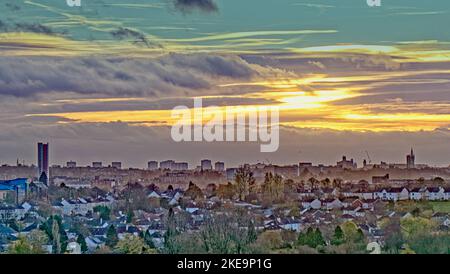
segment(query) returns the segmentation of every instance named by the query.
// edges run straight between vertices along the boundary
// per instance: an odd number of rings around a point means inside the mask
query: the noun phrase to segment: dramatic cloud
[[[62,58],[40,57],[27,58],[23,57],[0,57],[0,95],[7,95],[19,97],[25,97],[47,92],[71,92],[88,95],[93,93],[114,96],[157,96],[161,95],[170,96],[189,93],[196,94],[212,87],[227,79],[243,80],[252,78],[286,73],[281,70],[251,64],[236,56],[207,55],[197,54],[191,55],[172,54],[154,59],[92,58]]]
[[[130,39],[134,39],[133,43],[136,44],[142,44],[148,47],[150,47],[152,44],[146,37],[144,33],[134,30],[128,28],[124,28],[122,27],[116,30],[112,31],[111,30],[111,35],[116,38],[120,40],[132,38]]]
[[[39,23],[8,23],[4,21],[0,20],[0,32],[28,32],[49,35],[58,34],[53,29],[47,26],[43,25]]]
[[[211,12],[217,12],[218,10],[217,4],[212,0],[170,0],[172,1],[175,8],[176,9],[184,13],[188,13],[197,10],[210,13]]]

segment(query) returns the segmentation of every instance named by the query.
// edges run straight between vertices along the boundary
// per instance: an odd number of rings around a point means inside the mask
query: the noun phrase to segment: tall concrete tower
[[[411,147],[411,151],[409,155],[407,155],[407,167],[408,169],[415,168],[415,156],[412,148]]]
[[[48,181],[49,175],[49,145],[47,142],[46,144],[42,143],[38,143],[38,178],[40,179],[45,173],[45,177]],[[47,181],[43,183],[48,183]]]

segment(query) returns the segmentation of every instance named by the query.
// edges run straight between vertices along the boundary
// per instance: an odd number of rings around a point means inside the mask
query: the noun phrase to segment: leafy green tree
[[[331,244],[337,246],[343,244],[345,242],[345,238],[344,233],[339,225],[335,229],[333,237],[331,241]]]
[[[351,243],[356,242],[359,238],[360,235],[358,235],[358,227],[354,222],[348,221],[341,225],[341,227],[343,231],[345,236],[345,240],[347,243]]]
[[[77,242],[80,246],[81,247],[81,251],[82,253],[86,253],[88,250],[87,243],[86,245],[85,237],[83,235],[79,234],[77,238]]]
[[[7,253],[10,254],[42,254],[46,253],[42,246],[48,242],[48,238],[43,231],[35,230],[26,236],[20,235],[17,240],[12,243],[8,248]]]
[[[407,244],[415,253],[420,254],[450,254],[450,234],[437,235],[433,235],[427,234],[429,235],[420,235],[410,239]]]
[[[7,253],[10,254],[34,254],[34,252],[33,248],[31,244],[26,237],[22,236],[19,237],[19,238],[8,247]]]
[[[152,254],[156,253],[156,250],[150,248],[150,247],[146,245],[145,241],[141,238],[136,236],[128,235],[123,239],[121,240],[117,243],[115,250],[119,253],[122,254]]]
[[[312,248],[316,248],[316,247],[325,245],[325,241],[321,232],[317,227],[315,230],[311,227],[309,227],[306,232],[307,233],[300,233],[297,241],[300,246],[308,246]]]
[[[68,242],[68,237],[65,231],[63,226],[61,217],[57,215],[53,215],[48,218],[47,221],[42,224],[40,228],[46,233],[49,239],[53,246],[53,253],[62,253],[66,250]]]
[[[128,210],[127,215],[127,223],[132,223],[134,216],[133,210]]]
[[[325,245],[325,241],[321,232],[319,228],[316,228],[315,233],[314,231],[313,245],[315,245],[310,247],[324,246]]]
[[[430,234],[433,229],[435,225],[433,222],[428,219],[420,217],[408,217],[410,218],[405,218],[401,220],[401,226],[403,235],[407,240],[410,239],[425,235]]]
[[[117,245],[118,241],[119,241],[117,232],[114,226],[115,225],[110,225],[107,231],[106,237],[106,241],[105,243],[108,247],[113,248]]]
[[[106,206],[100,206],[100,205],[93,208],[94,212],[99,214],[100,218],[105,221],[106,221],[110,220],[111,212],[110,208]]]

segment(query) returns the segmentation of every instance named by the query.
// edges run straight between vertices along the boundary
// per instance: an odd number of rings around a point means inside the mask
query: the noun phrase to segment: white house
[[[446,201],[450,200],[450,187],[448,188],[444,188],[444,200],[448,200]]]
[[[315,198],[317,199],[310,199],[303,201],[302,202],[302,206],[305,208],[320,209],[322,205],[322,203],[319,199]]]
[[[409,198],[409,191],[405,188],[391,188],[389,189],[384,189],[380,192],[377,193],[377,197],[383,200],[391,201],[408,200]]]
[[[98,238],[93,236],[88,236],[90,237],[86,237],[85,239],[88,249],[92,251],[98,248],[100,248],[104,246],[105,244],[103,241]]]
[[[284,219],[278,218],[277,221],[278,225],[283,229],[288,230],[299,232],[301,231],[301,221],[297,219],[292,217],[293,218],[282,218]]]
[[[409,199],[412,200],[418,201],[423,199],[425,198],[424,195],[426,188],[415,188],[410,190]]]
[[[425,192],[425,195],[426,199],[431,201],[444,200],[445,196],[445,192],[444,188],[440,187],[428,187]]]
[[[329,209],[339,209],[343,207],[343,206],[342,202],[338,199],[327,199],[322,202],[324,208],[331,210]]]

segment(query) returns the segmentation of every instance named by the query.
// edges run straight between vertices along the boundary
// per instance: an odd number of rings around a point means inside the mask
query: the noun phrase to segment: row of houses
[[[64,215],[85,215],[89,212],[93,212],[94,208],[98,206],[112,206],[115,200],[113,196],[108,196],[102,197],[100,196],[94,199],[90,198],[80,198],[69,200],[62,199],[61,201],[53,204],[53,208],[59,211]]]
[[[371,191],[364,189],[341,191],[336,190],[324,191],[322,196],[327,198],[334,197],[357,197],[361,199],[367,200],[380,199],[386,201],[391,201],[412,200],[419,201],[423,200],[432,201],[446,201],[450,200],[450,187],[422,187],[409,189],[405,187],[393,187],[389,188],[385,188],[375,191]],[[315,196],[312,192],[300,192],[299,196],[301,200]]]

